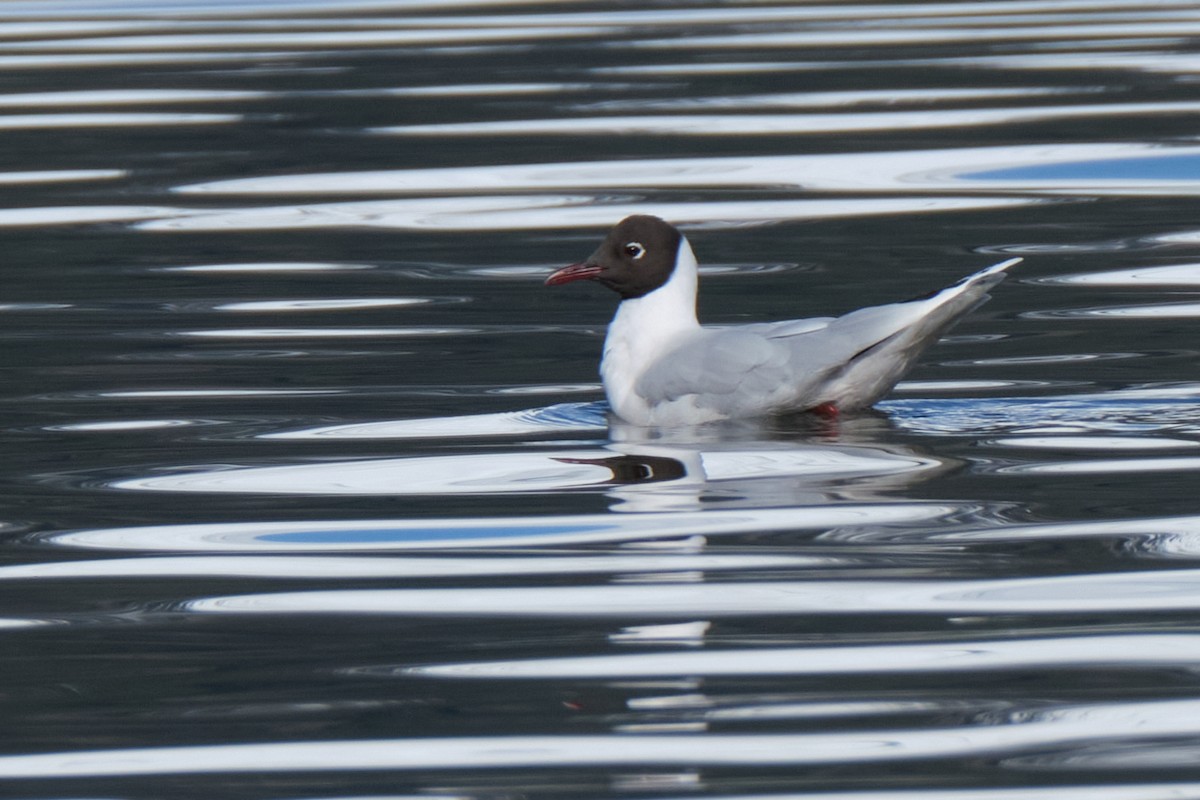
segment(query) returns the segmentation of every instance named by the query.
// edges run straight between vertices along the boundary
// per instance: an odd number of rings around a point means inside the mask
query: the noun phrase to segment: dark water
[[[0,5],[0,225],[3,237],[3,505],[0,514],[0,796],[28,798],[764,798],[1022,800],[1200,798],[1200,422],[1196,324],[1200,316],[1200,12],[1192,2],[1018,2],[768,5],[403,2],[40,2]],[[681,222],[705,266],[701,317],[723,323],[828,314],[924,292],[1013,254],[1027,259],[993,299],[939,344],[875,415],[655,433],[607,425],[595,368],[612,298],[595,286],[542,289],[549,270],[587,255],[607,225],[636,210]]]

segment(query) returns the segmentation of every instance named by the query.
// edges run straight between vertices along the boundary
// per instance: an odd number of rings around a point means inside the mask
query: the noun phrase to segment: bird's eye
[[[646,251],[642,244],[638,242],[630,242],[625,244],[623,250],[625,254],[629,256],[634,260],[639,260],[644,256]]]

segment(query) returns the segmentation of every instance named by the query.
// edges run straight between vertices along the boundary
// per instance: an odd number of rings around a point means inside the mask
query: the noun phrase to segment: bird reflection
[[[557,462],[571,464],[580,464],[604,467],[612,471],[612,479],[600,483],[616,485],[651,483],[674,480],[686,477],[687,471],[683,463],[675,458],[649,455],[620,455],[608,457],[591,459],[575,458],[553,458]]]
[[[763,421],[734,421],[684,428],[652,429],[610,420],[609,437],[603,448],[613,454],[595,458],[555,458],[558,462],[608,468],[612,477],[593,486],[605,487],[614,511],[629,512],[701,510],[719,504],[723,508],[756,508],[892,501],[889,495],[957,467],[956,461],[930,455],[895,440],[889,419],[879,412],[826,419],[807,415]]]

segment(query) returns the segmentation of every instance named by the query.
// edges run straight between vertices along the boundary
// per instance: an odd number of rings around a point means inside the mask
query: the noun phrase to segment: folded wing
[[[934,294],[909,301],[862,309],[836,318],[819,318],[725,328],[707,328],[665,355],[641,376],[635,389],[651,406],[691,396],[696,406],[732,416],[806,409],[829,402],[844,408],[867,407],[882,398],[908,370],[921,352],[959,319],[987,298],[987,290],[1004,279],[1004,270],[1021,260],[1012,259],[974,274]]]

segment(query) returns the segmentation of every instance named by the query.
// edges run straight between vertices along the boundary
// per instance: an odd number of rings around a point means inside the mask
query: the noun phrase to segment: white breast
[[[608,329],[600,370],[609,404],[617,415],[636,424],[663,424],[663,420],[655,420],[646,402],[637,392],[638,379],[659,359],[665,357],[701,330],[695,311],[698,275],[696,259],[687,241],[682,239],[671,278],[661,287],[642,297],[622,301]]]

